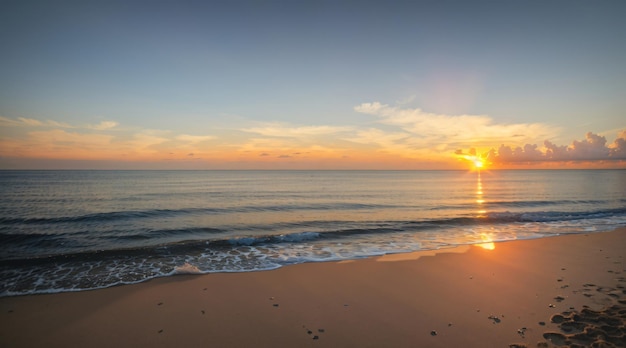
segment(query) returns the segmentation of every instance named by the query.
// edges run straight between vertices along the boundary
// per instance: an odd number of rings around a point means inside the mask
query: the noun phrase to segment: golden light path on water
[[[485,202],[480,167],[475,162],[474,164],[477,169],[477,178],[476,199],[476,203],[478,208],[477,213],[477,218],[485,218],[487,213],[487,212],[484,206]],[[489,250],[495,250],[495,243],[493,243],[493,239],[489,233],[484,232],[479,234],[484,243],[475,244],[482,248]]]

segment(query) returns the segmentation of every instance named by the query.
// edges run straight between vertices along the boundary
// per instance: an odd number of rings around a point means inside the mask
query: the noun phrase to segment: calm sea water
[[[601,232],[626,225],[626,170],[486,171],[481,173],[457,171],[0,171],[0,296],[93,289],[182,273],[236,272],[272,269],[294,263],[351,259],[381,254],[443,248],[472,243],[546,237],[559,234]]]

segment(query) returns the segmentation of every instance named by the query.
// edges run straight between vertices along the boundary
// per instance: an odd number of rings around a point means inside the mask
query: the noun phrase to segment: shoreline
[[[618,332],[604,332],[604,341],[624,340],[625,315],[618,313],[626,308],[626,227],[610,232],[566,235],[495,243],[493,251],[472,245],[440,250],[395,254],[348,261],[317,262],[291,265],[268,271],[175,276],[153,279],[146,282],[87,291],[5,297],[0,299],[0,346],[13,347],[43,346],[60,347],[200,346],[259,347],[284,346],[367,347],[385,346],[400,347],[419,346],[440,347],[463,346],[469,347],[550,346],[568,341],[572,344],[596,342],[602,334],[583,334],[617,323]]]

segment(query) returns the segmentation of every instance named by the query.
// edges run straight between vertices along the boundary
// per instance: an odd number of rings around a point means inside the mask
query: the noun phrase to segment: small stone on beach
[[[491,320],[492,320],[494,324],[502,322],[501,321],[501,319],[496,316],[492,315],[491,315],[487,318]]]
[[[437,332],[434,330],[433,330],[430,332],[431,336],[437,336]]]

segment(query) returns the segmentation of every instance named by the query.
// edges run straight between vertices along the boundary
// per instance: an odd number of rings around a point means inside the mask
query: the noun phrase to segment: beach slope
[[[175,347],[423,347],[544,347],[601,342],[608,346],[625,346],[626,300],[626,228],[611,232],[573,235],[530,240],[497,243],[486,247],[468,246],[440,251],[393,255],[347,262],[309,263],[264,272],[230,273],[162,278],[143,283],[93,291],[0,298],[0,347]]]

